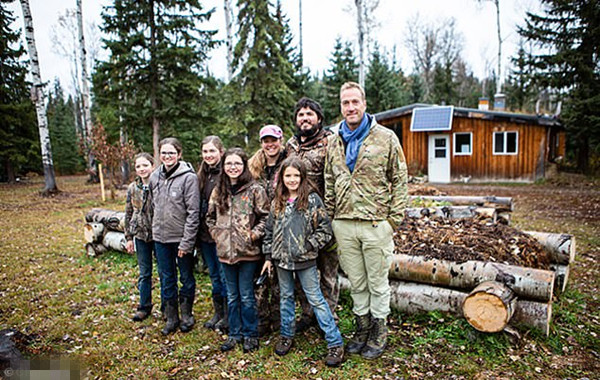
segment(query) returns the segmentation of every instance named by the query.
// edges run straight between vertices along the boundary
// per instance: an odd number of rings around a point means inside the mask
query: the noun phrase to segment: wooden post
[[[104,184],[103,167],[101,163],[99,163],[98,166],[99,176],[101,189],[101,193],[102,201],[105,202],[106,200],[106,198]]]
[[[494,281],[486,281],[478,285],[465,299],[462,308],[463,314],[469,324],[479,331],[486,332],[498,332],[503,330],[509,322],[513,314],[516,307],[516,296],[512,290],[501,283]]]

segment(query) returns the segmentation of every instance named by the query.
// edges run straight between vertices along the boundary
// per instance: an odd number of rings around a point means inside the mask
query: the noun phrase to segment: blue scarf
[[[350,130],[345,120],[342,121],[339,133],[346,145],[346,164],[350,171],[353,172],[357,159],[358,154],[362,143],[368,134],[370,127],[372,116],[366,113],[365,113],[359,126],[354,130]]]

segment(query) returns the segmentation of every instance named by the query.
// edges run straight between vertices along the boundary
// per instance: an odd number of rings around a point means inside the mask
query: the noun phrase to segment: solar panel
[[[452,129],[453,106],[435,106],[431,107],[413,108],[410,131],[444,131]]]

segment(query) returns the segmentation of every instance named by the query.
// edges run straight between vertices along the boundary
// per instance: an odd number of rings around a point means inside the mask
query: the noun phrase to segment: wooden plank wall
[[[538,125],[460,117],[454,116],[452,132],[449,130],[451,150],[451,180],[459,180],[461,176],[471,176],[474,181],[496,180],[536,181],[536,172],[543,175],[546,158],[547,144],[547,136],[546,127]],[[394,129],[400,137],[411,175],[427,174],[428,150],[428,132],[410,132],[411,113],[397,118],[381,121],[382,124]],[[493,155],[493,132],[518,131],[518,155]],[[457,132],[472,132],[472,156],[453,156],[453,134]]]

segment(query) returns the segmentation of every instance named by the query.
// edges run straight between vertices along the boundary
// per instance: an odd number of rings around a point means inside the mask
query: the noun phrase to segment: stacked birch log
[[[114,250],[122,252],[126,252],[126,240],[124,234],[124,225],[125,213],[99,208],[94,208],[87,213],[85,218],[87,223],[84,226],[84,238],[86,242],[85,247],[88,256],[95,257],[109,250]]]
[[[510,224],[510,216],[513,209],[513,202],[511,197],[481,196],[432,196],[414,195],[409,197],[411,205],[418,205],[426,207],[411,207],[406,210],[406,215],[409,217],[437,216],[454,219],[481,217],[485,218],[493,223],[497,223]]]
[[[492,257],[487,260],[472,260],[430,257],[417,253],[423,244],[418,241],[414,242],[415,249],[410,249],[409,253],[399,253],[398,235],[395,240],[396,246],[389,272],[391,291],[391,307],[410,314],[438,310],[464,317],[476,329],[485,332],[499,332],[508,326],[539,329],[548,336],[552,312],[552,298],[566,289],[569,272],[569,265],[575,259],[575,239],[572,235],[525,231],[526,236],[515,229],[516,240],[532,237],[539,243],[539,249],[550,264],[542,269],[499,262]],[[493,223],[506,223],[510,220],[509,214],[512,209],[512,199],[493,197],[424,197],[434,199],[438,202],[450,202],[450,198],[455,201],[477,203],[458,208],[454,206],[433,206],[407,210],[407,217],[422,218],[420,228],[431,220],[432,236],[438,232],[436,225],[441,219],[450,220],[474,218],[480,223],[484,223],[488,229],[503,228],[503,233],[512,228]],[[481,207],[493,208],[497,217],[491,218],[488,213],[474,211]],[[350,282],[342,276],[340,282],[342,288],[350,289]],[[500,222],[498,210],[508,216]],[[448,252],[455,251],[451,241]],[[509,244],[502,240],[494,244]],[[406,236],[409,241],[416,237]],[[519,249],[515,246],[507,251]],[[525,255],[529,252],[519,252]]]

